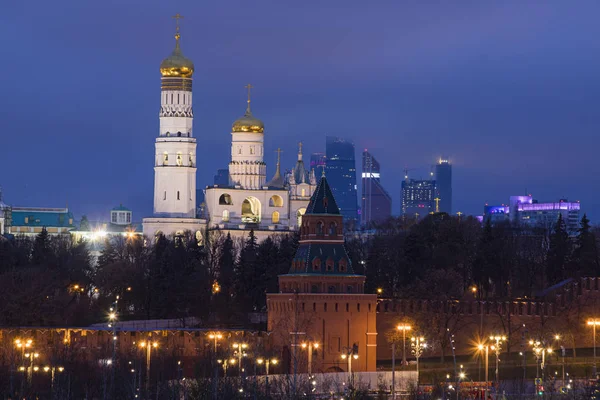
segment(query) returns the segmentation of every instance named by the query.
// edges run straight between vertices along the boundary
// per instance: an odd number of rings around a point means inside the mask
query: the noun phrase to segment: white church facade
[[[248,93],[247,108],[245,114],[233,123],[231,135],[231,157],[229,165],[229,184],[225,186],[214,185],[205,188],[205,201],[201,206],[196,203],[196,140],[193,134],[192,85],[194,67],[193,62],[184,57],[180,48],[180,36],[178,27],[175,51],[161,63],[161,87],[160,130],[155,142],[154,172],[155,170],[153,216],[143,220],[143,232],[149,239],[160,235],[181,235],[188,230],[201,236],[206,228],[229,233],[236,237],[245,236],[253,229],[259,240],[274,234],[288,233],[297,229],[312,194],[316,187],[314,171],[309,172],[303,165],[301,143],[296,165],[287,178],[281,175],[279,151],[276,170],[272,179],[267,182],[267,168],[264,159],[264,123],[252,115],[250,104],[251,85],[247,85]]]

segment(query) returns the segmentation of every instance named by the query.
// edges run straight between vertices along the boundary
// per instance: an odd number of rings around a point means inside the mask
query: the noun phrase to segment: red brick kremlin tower
[[[278,276],[280,293],[267,295],[268,317],[268,328],[275,348],[281,349],[284,368],[292,372],[295,364],[298,372],[307,372],[309,361],[311,372],[342,372],[351,368],[352,372],[375,371],[376,363],[376,313],[377,295],[364,293],[365,276],[356,274],[345,248],[343,232],[343,219],[326,178],[322,177],[312,196],[301,224],[299,246],[288,274]],[[310,346],[312,350],[310,357],[308,353]],[[347,359],[351,357],[351,366]]]

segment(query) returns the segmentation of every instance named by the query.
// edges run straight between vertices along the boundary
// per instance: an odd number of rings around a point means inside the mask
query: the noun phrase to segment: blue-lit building
[[[69,234],[75,227],[73,219],[73,215],[68,208],[49,208],[27,207],[12,207],[10,225],[9,230],[12,235],[37,235],[45,228],[48,233],[52,235],[56,235]]]
[[[356,223],[358,219],[358,207],[355,150],[354,143],[348,140],[338,137],[326,136],[326,163],[325,168],[327,179],[329,183],[345,221],[350,224]]]
[[[452,166],[447,159],[440,159],[435,167],[436,191],[436,195],[439,200],[439,212],[444,212],[452,215]]]
[[[420,180],[410,179],[407,178],[402,182],[401,197],[402,202],[401,209],[403,216],[412,218],[421,219],[425,217],[429,214],[435,212],[435,208],[436,180]]]

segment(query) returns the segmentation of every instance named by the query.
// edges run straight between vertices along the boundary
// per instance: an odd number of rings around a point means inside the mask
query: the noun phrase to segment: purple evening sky
[[[3,55],[0,65],[1,184],[8,204],[34,206],[63,206],[67,200],[75,215],[87,214],[91,219],[106,218],[110,208],[121,203],[133,208],[136,221],[152,213],[154,139],[157,134],[160,83],[158,65],[174,48],[172,14],[182,13],[182,50],[197,65],[194,77],[194,134],[198,139],[198,188],[211,184],[215,170],[228,166],[231,123],[245,111],[245,83],[254,84],[253,111],[266,125],[265,141],[269,176],[274,172],[276,147],[283,147],[283,166],[292,168],[299,140],[305,142],[305,153],[324,150],[326,135],[338,135],[355,140],[359,169],[361,149],[368,148],[382,164],[382,181],[394,198],[393,210],[397,215],[403,166],[420,167],[413,176],[428,176],[429,166],[443,153],[454,162],[454,210],[480,215],[484,203],[507,203],[509,195],[531,193],[540,200],[555,200],[562,197],[580,201],[594,222],[600,222],[599,163],[594,160],[599,148],[600,105],[600,3],[596,1],[355,1],[163,1],[145,0],[4,2],[0,7],[0,43]]]

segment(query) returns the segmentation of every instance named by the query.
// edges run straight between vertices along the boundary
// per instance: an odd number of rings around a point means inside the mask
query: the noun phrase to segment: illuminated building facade
[[[420,219],[435,211],[435,204],[436,184],[436,180],[418,180],[406,178],[402,183],[401,193],[402,205],[402,215],[406,217],[413,217],[417,219]]]
[[[355,148],[353,142],[338,137],[326,136],[326,160],[325,171],[333,193],[338,201],[338,205],[346,223],[354,224],[358,218],[357,188],[355,154]]]
[[[362,191],[361,214],[361,225],[368,225],[372,222],[378,222],[386,220],[391,216],[392,204],[391,197],[383,187],[380,181],[380,164],[371,153],[365,150],[362,155]]]
[[[510,197],[509,205],[493,206],[484,206],[484,220],[488,219],[493,223],[509,221],[524,227],[539,227],[551,230],[561,214],[565,223],[567,231],[572,235],[576,234],[579,227],[581,206],[580,202],[570,202],[566,199],[561,199],[556,202],[539,202],[530,195]]]
[[[439,198],[439,212],[444,212],[452,215],[452,166],[448,159],[440,159],[435,167],[436,189],[436,197]]]

